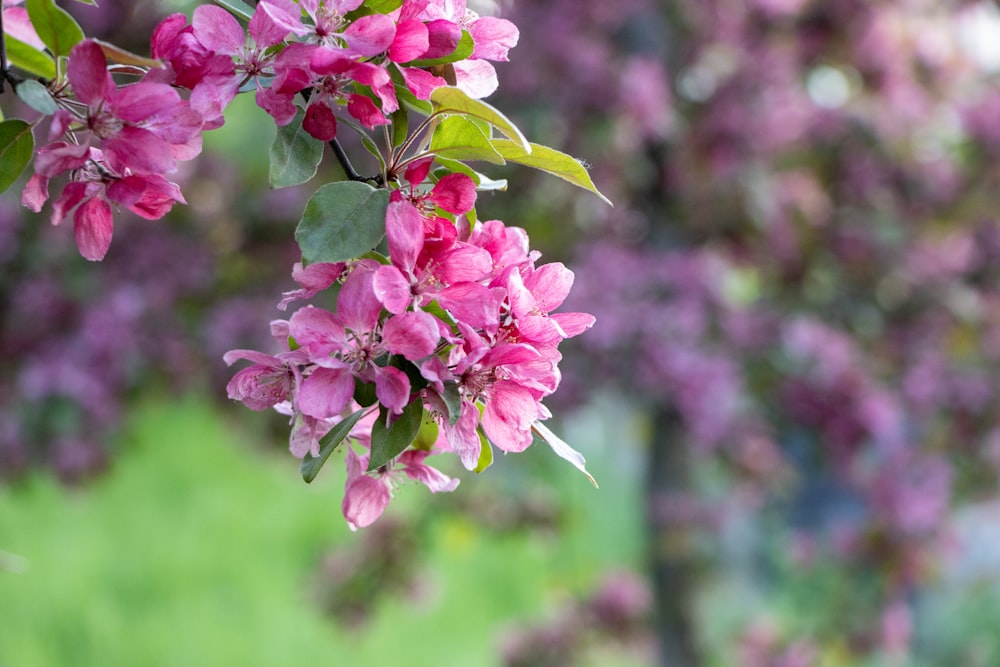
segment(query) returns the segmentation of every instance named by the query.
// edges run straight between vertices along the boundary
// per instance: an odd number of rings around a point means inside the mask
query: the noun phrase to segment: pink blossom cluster
[[[275,408],[291,417],[290,449],[296,457],[320,456],[321,440],[343,418],[359,415],[350,437],[363,451],[346,448],[348,478],[342,510],[351,527],[368,526],[382,514],[397,479],[418,479],[434,492],[453,490],[459,483],[424,463],[429,453],[454,452],[468,470],[481,468],[491,443],[505,452],[521,452],[532,443],[539,422],[551,416],[541,401],[559,386],[559,343],[590,328],[595,319],[586,313],[554,313],[571,289],[574,274],[561,263],[535,264],[540,254],[530,250],[525,230],[496,221],[465,223],[476,199],[474,181],[464,174],[448,174],[429,189],[419,186],[426,180],[433,159],[427,158],[412,164],[405,174],[410,185],[393,192],[386,214],[387,263],[371,259],[296,266],[293,276],[302,288],[286,294],[280,308],[298,299],[310,298],[340,282],[335,312],[309,305],[270,326],[283,351],[273,355],[251,350],[233,350],[226,355],[227,364],[243,358],[253,364],[235,374],[228,386],[229,396],[256,410]],[[377,419],[390,426],[416,401],[440,429],[434,442],[408,448],[386,464],[368,472],[372,433]]]
[[[203,119],[175,89],[167,84],[149,80],[119,87],[109,72],[102,47],[95,40],[83,40],[72,49],[66,66],[68,85],[76,99],[70,99],[67,90],[54,95],[59,108],[53,115],[48,135],[49,143],[38,151],[34,162],[35,170],[22,195],[22,204],[38,213],[49,198],[49,181],[65,173],[70,180],[53,203],[52,224],[58,224],[73,212],[75,238],[81,254],[88,260],[101,260],[106,253],[112,238],[113,226],[111,204],[123,206],[145,219],[158,219],[167,213],[175,202],[185,202],[179,187],[163,176],[176,170],[178,162],[191,159],[200,153]]]
[[[489,95],[498,87],[492,61],[504,61],[518,39],[518,28],[504,19],[477,16],[462,0],[408,0],[390,14],[364,14],[361,0],[264,0],[258,3],[247,30],[226,10],[212,5],[198,6],[190,24],[183,14],[170,15],[157,26],[152,37],[151,52],[163,65],[146,70],[131,65],[126,72],[143,74],[140,82],[119,86],[112,77],[102,46],[87,38],[72,49],[67,62],[67,78],[51,91],[58,110],[52,115],[47,144],[37,152],[34,174],[22,195],[22,204],[38,213],[49,199],[50,180],[66,174],[69,182],[53,202],[53,225],[73,214],[75,237],[82,256],[92,261],[104,258],[113,234],[112,206],[125,207],[145,219],[159,219],[184,198],[178,185],[165,178],[182,162],[200,154],[202,132],[222,126],[224,108],[245,85],[254,85],[257,101],[281,127],[296,117],[296,94],[307,99],[303,129],[323,142],[336,138],[338,113],[343,105],[353,119],[368,129],[389,123],[389,116],[400,108],[400,96],[426,101],[436,88],[453,83],[475,98]],[[466,33],[473,45],[468,57],[449,63],[443,77],[434,73],[433,63],[452,60]]]
[[[152,39],[152,54],[168,64],[159,74],[165,80],[191,90],[191,104],[207,118],[210,126],[222,125],[222,110],[244,85],[254,84],[257,102],[280,126],[289,124],[296,114],[295,94],[308,94],[303,128],[315,138],[328,142],[337,134],[337,113],[343,105],[352,118],[368,129],[389,123],[388,115],[400,108],[399,95],[411,95],[420,100],[428,100],[432,91],[450,82],[424,67],[455,54],[466,30],[475,44],[469,57],[450,64],[455,84],[474,97],[485,97],[497,88],[496,73],[490,61],[506,61],[509,49],[516,45],[519,31],[509,20],[480,16],[465,7],[465,0],[408,0],[390,14],[351,14],[361,8],[364,0],[262,0],[257,5],[246,32],[236,19],[224,9],[209,5],[198,6],[189,25],[183,13],[170,16],[157,27]]]

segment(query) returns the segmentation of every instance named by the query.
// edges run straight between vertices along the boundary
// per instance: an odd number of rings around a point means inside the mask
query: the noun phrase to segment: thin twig
[[[362,175],[355,169],[346,153],[336,138],[328,142],[339,162],[349,180],[368,183],[373,181],[379,188],[385,185],[385,180],[382,174],[368,177]]]

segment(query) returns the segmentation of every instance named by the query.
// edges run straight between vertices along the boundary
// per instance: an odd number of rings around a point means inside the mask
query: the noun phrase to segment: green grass
[[[452,496],[432,498],[422,487],[403,486],[389,512],[397,516],[427,516],[429,509],[442,510],[423,525],[417,568],[423,593],[417,598],[396,594],[381,598],[367,624],[358,629],[339,627],[313,605],[309,583],[322,554],[331,548],[353,549],[360,538],[348,531],[341,516],[342,460],[335,457],[313,485],[304,485],[290,456],[262,451],[259,442],[227,424],[216,410],[194,397],[184,401],[140,404],[121,439],[121,453],[111,474],[82,489],[66,490],[43,476],[0,491],[0,553],[0,619],[0,667],[235,666],[310,664],[429,667],[496,665],[499,641],[509,624],[546,616],[554,604],[584,589],[607,567],[638,564],[639,544],[635,493],[610,458],[590,462],[604,486],[595,492],[577,472],[545,450],[500,459],[493,470],[480,478],[464,472],[462,485]],[[477,526],[475,517],[443,510],[456,495],[484,491],[517,493],[540,480],[567,511],[568,531],[549,536],[523,531],[496,535]]]

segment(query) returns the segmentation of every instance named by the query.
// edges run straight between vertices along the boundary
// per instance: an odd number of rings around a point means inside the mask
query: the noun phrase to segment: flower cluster
[[[473,179],[463,174],[449,174],[429,189],[421,187],[431,166],[430,157],[413,164],[405,173],[410,186],[393,192],[385,220],[389,255],[385,264],[373,259],[296,266],[293,276],[303,288],[286,294],[281,307],[301,298],[309,298],[340,282],[335,312],[310,305],[297,310],[290,319],[271,322],[272,332],[285,351],[272,355],[250,350],[233,350],[226,355],[227,364],[243,358],[254,363],[235,375],[228,386],[229,396],[256,410],[274,407],[291,417],[290,449],[298,458],[318,458],[340,442],[323,440],[344,419],[355,420],[348,435],[365,453],[347,449],[348,480],[342,512],[352,527],[364,527],[377,519],[388,503],[394,480],[404,477],[421,481],[434,492],[453,490],[458,483],[424,463],[429,453],[454,452],[468,470],[484,468],[492,458],[491,444],[506,452],[524,451],[537,433],[556,447],[549,430],[537,422],[551,416],[541,402],[559,386],[559,343],[592,327],[595,318],[585,313],[552,313],[561,305],[573,283],[573,273],[560,263],[536,265],[539,254],[529,249],[525,231],[496,221],[464,223],[476,199]],[[434,433],[426,439],[407,432],[403,450],[375,455],[374,432],[389,433],[420,425],[426,412],[432,419]]]
[[[171,86],[153,81],[143,81],[118,88],[108,69],[103,49],[95,40],[84,40],[73,48],[68,58],[67,77],[75,99],[70,99],[67,91],[53,97],[60,106],[53,116],[49,132],[49,143],[37,152],[35,170],[22,195],[22,204],[38,213],[49,198],[49,180],[68,172],[70,181],[53,203],[52,224],[58,224],[73,211],[75,238],[81,253],[87,260],[101,260],[106,253],[111,241],[113,228],[111,203],[123,206],[145,219],[158,219],[171,209],[175,202],[185,202],[179,188],[163,176],[175,170],[177,162],[191,159],[200,153],[203,119]]]
[[[495,71],[489,61],[504,61],[518,39],[518,28],[504,19],[478,16],[461,2],[438,0],[408,0],[390,14],[359,12],[363,0],[261,0],[248,24],[248,36],[234,17],[221,8],[207,5],[198,7],[189,26],[185,16],[177,13],[164,20],[153,34],[152,53],[169,65],[159,74],[164,80],[192,90],[192,105],[204,114],[213,127],[222,124],[222,110],[242,86],[254,83],[257,104],[268,112],[279,126],[289,124],[296,114],[295,95],[309,91],[303,128],[316,139],[331,141],[337,134],[336,112],[344,105],[352,118],[368,129],[389,123],[388,115],[400,108],[400,97],[407,95],[426,101],[435,89],[453,82],[473,97],[486,97],[498,87]],[[428,69],[435,61],[453,58],[467,33],[474,45],[466,57],[449,64],[446,74],[452,82]]]
[[[227,10],[211,5],[198,6],[190,23],[182,13],[169,16],[156,27],[151,40],[151,52],[156,61],[127,57],[128,64],[108,67],[107,58],[121,55],[95,40],[83,40],[67,56],[66,77],[49,86],[54,106],[47,144],[36,153],[35,172],[22,194],[22,204],[38,213],[49,199],[49,180],[68,173],[69,183],[53,203],[52,223],[57,225],[72,212],[77,244],[83,257],[93,261],[105,257],[113,232],[112,205],[124,207],[146,219],[159,219],[184,198],[178,185],[165,178],[182,162],[200,154],[202,132],[223,126],[225,107],[245,85],[254,85],[257,103],[282,127],[295,118],[297,94],[307,99],[303,127],[314,138],[327,142],[337,137],[337,114],[343,105],[351,118],[367,129],[388,124],[403,100],[426,101],[435,89],[453,83],[475,99],[491,94],[498,85],[492,61],[504,61],[518,39],[518,28],[504,19],[478,16],[463,3],[441,0],[408,0],[389,14],[371,13],[361,0],[264,0],[258,4],[246,30]],[[8,17],[15,27],[24,29],[28,42],[43,46],[27,22],[18,14]],[[142,75],[139,82],[118,87],[111,71]]]
[[[271,155],[283,154],[294,168],[270,170],[273,187],[300,185],[313,177],[329,142],[349,182],[325,184],[310,198],[295,234],[304,258],[292,273],[301,288],[285,294],[278,308],[336,287],[336,311],[309,305],[270,326],[281,351],[231,350],[224,361],[251,361],[228,382],[228,395],[255,410],[273,408],[291,417],[290,450],[302,460],[302,476],[310,482],[336,447],[346,440],[347,487],[342,510],[352,528],[370,525],[385,510],[395,484],[409,477],[437,492],[453,490],[459,483],[425,463],[431,453],[454,452],[469,471],[489,467],[494,446],[506,452],[522,452],[538,437],[586,474],[583,457],[541,424],[551,415],[541,402],[559,386],[559,343],[590,328],[595,319],[586,313],[554,313],[568,295],[574,274],[560,263],[537,265],[524,230],[476,218],[477,189],[502,189],[506,186],[471,169],[465,161],[518,162],[553,174],[602,197],[579,160],[528,140],[501,112],[481,100],[498,87],[492,62],[505,60],[520,35],[513,22],[475,14],[462,0],[263,0],[254,6],[199,6],[191,16],[172,14],[155,26],[149,59],[90,38],[51,0],[36,0],[46,6],[27,18],[47,22],[34,44],[39,54],[20,63],[55,73],[46,86],[18,81],[18,96],[51,118],[48,143],[38,151],[22,203],[38,212],[46,202],[51,179],[68,173],[69,182],[53,204],[55,224],[73,210],[77,244],[86,259],[102,260],[112,239],[112,205],[123,206],[148,219],[160,218],[184,197],[167,176],[200,152],[202,132],[223,126],[225,108],[239,92],[250,92],[279,127]],[[367,178],[356,173],[337,137],[339,123],[348,122],[380,164],[380,173]],[[18,156],[30,155],[33,137],[29,123],[16,119],[0,135]],[[410,112],[426,117],[410,130]],[[368,133],[384,125],[383,143]],[[119,86],[118,75],[139,79]]]

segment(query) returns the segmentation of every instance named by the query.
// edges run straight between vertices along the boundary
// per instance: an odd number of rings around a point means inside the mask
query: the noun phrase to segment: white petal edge
[[[574,449],[567,443],[557,436],[541,422],[535,421],[532,426],[535,433],[548,443],[554,452],[560,457],[566,460],[583,473],[596,488],[599,488],[597,483],[593,476],[587,471],[585,465],[586,461],[583,455]]]

